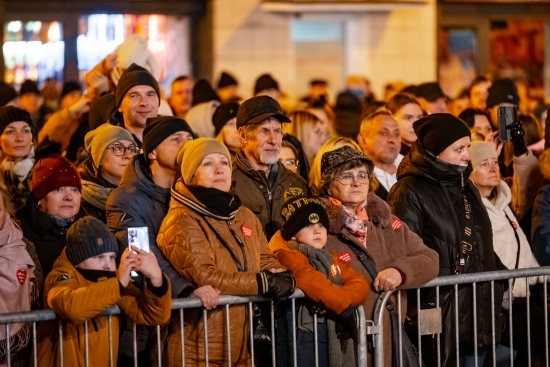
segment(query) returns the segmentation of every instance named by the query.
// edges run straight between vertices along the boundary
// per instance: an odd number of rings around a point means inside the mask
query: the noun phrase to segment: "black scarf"
[[[237,211],[241,205],[240,199],[234,194],[213,188],[209,188],[201,186],[186,186],[192,195],[196,198],[197,202],[187,197],[179,192],[173,187],[171,190],[172,197],[179,202],[202,214],[216,218],[226,220],[233,219]]]
[[[105,278],[107,279],[112,278],[116,276],[116,273],[112,271],[99,270],[85,269],[76,268],[79,273],[86,279],[93,282],[98,282],[100,279]]]

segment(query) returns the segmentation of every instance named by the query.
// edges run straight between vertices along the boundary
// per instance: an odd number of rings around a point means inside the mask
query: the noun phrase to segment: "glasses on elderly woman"
[[[127,147],[121,144],[116,144],[108,147],[106,148],[112,150],[115,156],[124,156],[127,151],[129,155],[132,156],[139,153],[140,149],[136,146],[135,145],[131,145]]]
[[[368,184],[369,182],[369,177],[367,172],[360,172],[355,176],[354,174],[350,173],[345,173],[336,178],[336,180],[340,181],[341,184],[345,185],[349,185],[353,183],[354,178],[361,184]]]

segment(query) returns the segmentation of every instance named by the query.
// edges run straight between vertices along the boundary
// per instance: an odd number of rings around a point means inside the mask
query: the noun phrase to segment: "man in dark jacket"
[[[397,174],[398,181],[391,189],[388,200],[394,214],[405,222],[411,230],[418,234],[426,245],[438,252],[440,265],[439,276],[472,273],[505,269],[493,250],[491,223],[478,192],[468,178],[472,170],[468,153],[470,134],[468,126],[459,119],[450,114],[432,114],[418,120],[413,125],[418,138],[399,166]],[[495,283],[495,298],[491,300],[490,283],[481,283],[476,287],[477,307],[473,308],[472,286],[466,285],[458,287],[458,305],[454,304],[454,289],[446,289],[441,292],[440,304],[443,320],[443,334],[441,340],[442,366],[454,366],[456,359],[456,328],[458,327],[461,363],[473,366],[474,346],[474,333],[477,333],[478,358],[481,366],[492,342],[491,323],[491,301],[499,311],[503,293],[501,283]],[[496,343],[500,342],[500,316],[496,311],[495,330]],[[423,295],[428,303],[435,303],[435,292],[431,288]],[[458,312],[459,326],[455,324],[455,306],[460,306]],[[474,312],[477,316],[477,330],[474,330]],[[467,358],[471,364],[462,360]]]
[[[299,176],[286,169],[282,163],[278,162],[284,131],[283,123],[287,123],[291,120],[283,113],[278,102],[268,96],[258,96],[247,100],[240,105],[237,114],[237,125],[241,147],[234,158],[233,163],[233,179],[236,183],[235,192],[241,200],[243,205],[252,211],[259,218],[268,241],[276,231],[281,228],[285,221],[280,212],[285,201],[284,194],[285,190],[291,187],[297,187],[304,192],[308,192],[306,182]]]

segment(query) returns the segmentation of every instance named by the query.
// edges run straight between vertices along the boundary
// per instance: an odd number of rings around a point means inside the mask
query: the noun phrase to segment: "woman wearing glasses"
[[[325,203],[330,225],[328,231],[327,249],[358,272],[364,275],[377,292],[390,291],[399,288],[413,288],[436,277],[439,269],[437,253],[424,245],[421,239],[396,217],[391,215],[389,206],[374,194],[377,184],[374,178],[374,164],[371,159],[353,147],[347,145],[323,154],[321,161],[321,183],[313,188],[315,195],[320,196]],[[389,312],[384,313],[384,342],[385,366],[391,366],[392,352]],[[372,319],[375,305],[378,299],[378,294],[372,291],[363,305],[367,319]],[[373,278],[363,263],[357,256],[365,253],[372,263],[378,274]],[[406,310],[406,294],[403,292],[401,305],[403,318]],[[397,300],[392,295],[393,302],[397,305]]]
[[[82,205],[88,214],[106,223],[106,204],[109,194],[119,185],[123,171],[131,159],[140,151],[128,130],[109,124],[104,124],[97,128],[87,133],[85,137],[85,147],[90,157],[80,164],[78,168],[82,181]]]

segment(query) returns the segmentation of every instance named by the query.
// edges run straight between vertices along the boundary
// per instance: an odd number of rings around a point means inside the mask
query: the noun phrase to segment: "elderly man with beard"
[[[374,173],[380,185],[378,187],[375,194],[386,201],[389,192],[391,188],[397,181],[396,174],[397,168],[404,156],[400,154],[401,144],[401,136],[398,122],[392,116],[390,112],[383,110],[374,113],[364,119],[361,124],[359,133],[357,137],[358,142],[364,154],[371,158],[375,164]]]
[[[270,239],[275,232],[282,227],[285,221],[280,212],[285,201],[284,192],[291,187],[296,187],[307,193],[307,183],[299,176],[286,169],[282,163],[278,162],[279,155],[285,130],[283,124],[291,122],[289,118],[284,114],[278,102],[266,95],[248,99],[241,104],[237,113],[237,127],[241,146],[233,160],[233,179],[236,183],[235,193],[241,200],[243,205],[252,211],[259,218],[267,238]]]

